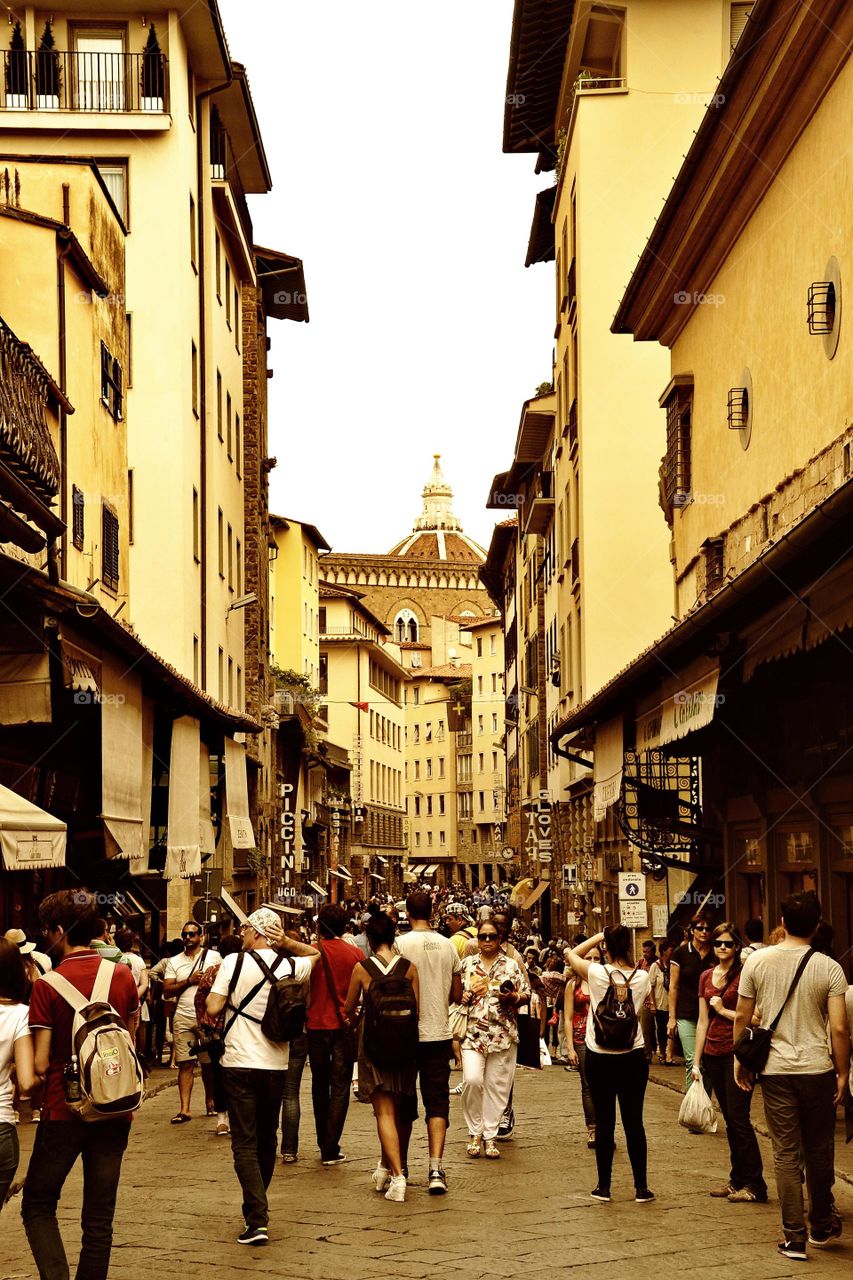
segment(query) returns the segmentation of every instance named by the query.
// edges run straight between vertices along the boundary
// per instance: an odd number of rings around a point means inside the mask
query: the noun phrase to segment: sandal
[[[192,1119],[191,1115],[184,1113],[179,1113],[171,1119],[170,1123],[174,1125],[187,1123]]]
[[[469,1157],[476,1158],[480,1156],[482,1152],[481,1139],[478,1137],[471,1136],[466,1149]]]
[[[494,1140],[487,1140],[485,1144],[485,1157],[493,1159],[500,1158],[502,1152]]]

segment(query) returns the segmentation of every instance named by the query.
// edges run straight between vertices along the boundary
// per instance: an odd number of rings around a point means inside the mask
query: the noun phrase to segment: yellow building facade
[[[319,553],[330,549],[322,534],[312,525],[271,515],[270,615],[270,646],[271,660],[278,668],[296,672],[306,677],[314,688],[318,688],[320,680],[319,611],[320,570]]]

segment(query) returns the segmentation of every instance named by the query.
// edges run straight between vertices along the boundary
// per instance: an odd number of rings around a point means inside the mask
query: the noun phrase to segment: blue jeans
[[[82,1243],[75,1280],[107,1280],[113,1234],[113,1221],[122,1160],[130,1134],[130,1122],[120,1119],[88,1123],[81,1120],[55,1121],[43,1119],[39,1125],[23,1189],[22,1218],[29,1243],[41,1280],[69,1280],[69,1268],[57,1221],[57,1208],[65,1180],[78,1158],[82,1156],[83,1170]]]
[[[6,1196],[14,1178],[19,1162],[19,1144],[16,1126],[10,1123],[1,1123],[0,1128],[0,1211],[2,1211]]]
[[[262,1069],[222,1068],[222,1078],[227,1099],[234,1167],[243,1193],[243,1215],[247,1228],[266,1228],[268,1224],[267,1190],[275,1168],[277,1131],[286,1071]]]
[[[340,1154],[340,1140],[346,1119],[349,1104],[352,1075],[352,1064],[347,1054],[342,1031],[309,1030],[307,1034],[309,1059],[312,1077],[312,1098],[317,1139],[322,1159],[332,1159]]]
[[[282,1154],[298,1155],[299,1131],[301,1115],[300,1098],[300,1087],[308,1053],[308,1043],[307,1034],[303,1034],[289,1043],[289,1063],[285,1078],[281,1119],[282,1135],[281,1150]]]

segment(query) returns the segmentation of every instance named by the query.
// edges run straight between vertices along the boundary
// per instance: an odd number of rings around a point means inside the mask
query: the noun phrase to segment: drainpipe
[[[53,583],[67,579],[67,560],[68,556],[67,537],[68,488],[67,475],[67,414],[64,405],[59,405],[60,462],[60,517],[65,524],[60,541],[58,564],[55,539],[48,540],[48,579]],[[57,258],[58,355],[60,389],[67,397],[67,357],[65,260],[70,250],[70,241],[59,250]],[[63,222],[66,227],[70,226],[70,187],[67,183],[62,186],[63,210]]]
[[[210,160],[206,159],[202,103],[212,95],[229,87],[234,79],[229,60],[228,78],[224,81],[196,94],[195,111],[197,142],[197,204],[198,216],[199,348],[199,459],[200,537],[199,541],[201,585],[200,602],[200,686],[207,689],[207,586],[208,564],[207,511],[207,356],[205,280],[205,199]]]

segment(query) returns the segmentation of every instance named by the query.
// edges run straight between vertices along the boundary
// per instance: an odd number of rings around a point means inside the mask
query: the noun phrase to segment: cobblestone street
[[[390,1204],[372,1191],[369,1177],[377,1151],[372,1113],[367,1106],[351,1105],[343,1145],[350,1159],[342,1167],[321,1168],[314,1144],[307,1071],[303,1093],[302,1152],[297,1166],[278,1166],[271,1191],[270,1246],[256,1251],[234,1243],[242,1224],[228,1141],[214,1138],[208,1121],[197,1114],[191,1126],[171,1128],[176,1092],[169,1086],[147,1102],[135,1125],[120,1188],[110,1280],[137,1280],[144,1274],[170,1276],[215,1273],[218,1280],[250,1274],[308,1280],[352,1280],[374,1274],[415,1278],[454,1275],[550,1280],[574,1273],[612,1278],[614,1262],[621,1277],[652,1277],[661,1273],[764,1280],[796,1274],[797,1264],[777,1257],[778,1206],[733,1205],[708,1198],[707,1190],[727,1174],[725,1136],[691,1137],[677,1126],[678,1095],[668,1088],[649,1086],[646,1111],[650,1148],[650,1182],[659,1199],[651,1205],[635,1205],[621,1132],[618,1128],[613,1204],[601,1206],[588,1198],[595,1181],[593,1156],[581,1136],[578,1077],[555,1067],[540,1074],[519,1072],[516,1087],[518,1126],[499,1163],[466,1159],[459,1099],[455,1100],[446,1162],[451,1194],[429,1199],[425,1189],[425,1142],[413,1140],[410,1187],[405,1205]],[[19,1217],[20,1197],[16,1195],[2,1216],[0,1280],[37,1280]],[[829,1277],[849,1276],[853,1227],[853,1187],[839,1180],[835,1193],[848,1230],[847,1244],[820,1253],[810,1249],[810,1272]],[[80,1167],[70,1178],[60,1217],[68,1242],[79,1238]],[[761,1142],[773,1195],[768,1143]],[[20,1131],[27,1152],[32,1142],[29,1125]]]

